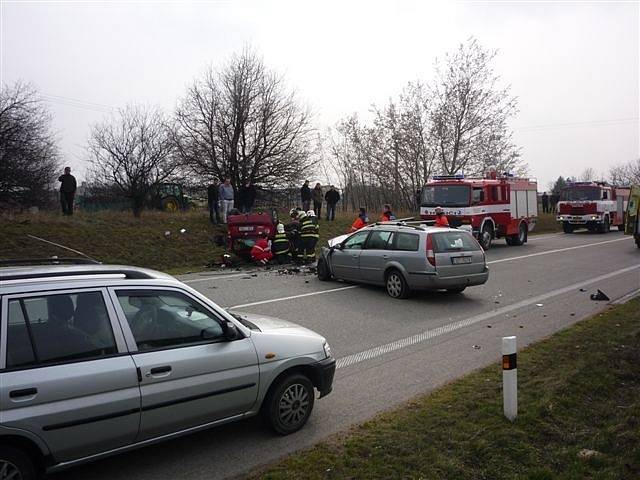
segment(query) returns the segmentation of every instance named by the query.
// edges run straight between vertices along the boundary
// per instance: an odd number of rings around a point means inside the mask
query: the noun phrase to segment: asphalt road
[[[381,288],[351,285],[339,282],[320,282],[312,275],[281,275],[273,270],[252,274],[214,273],[191,274],[180,278],[223,306],[285,318],[315,330],[326,337],[338,362],[333,393],[317,402],[308,426],[289,437],[275,437],[255,419],[228,425],[76,468],[52,477],[56,479],[135,480],[174,478],[194,480],[239,476],[251,469],[308,446],[480,367],[499,361],[502,336],[517,335],[519,349],[606,308],[609,302],[592,302],[588,296],[600,288],[614,301],[640,290],[640,253],[632,239],[617,232],[604,235],[582,232],[571,235],[559,234],[532,236],[524,247],[508,247],[499,240],[486,255],[492,273],[486,285],[467,289],[463,294],[455,295],[437,292],[416,294],[407,300],[391,300]]]

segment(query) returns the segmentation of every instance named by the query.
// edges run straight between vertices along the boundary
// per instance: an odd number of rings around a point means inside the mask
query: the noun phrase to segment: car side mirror
[[[228,321],[224,323],[223,324],[223,330],[224,336],[227,340],[232,341],[238,338],[239,334],[238,330],[236,326],[233,322]]]
[[[219,329],[210,327],[208,328],[202,329],[200,333],[200,336],[202,340],[210,340],[215,339],[220,337],[220,333]]]

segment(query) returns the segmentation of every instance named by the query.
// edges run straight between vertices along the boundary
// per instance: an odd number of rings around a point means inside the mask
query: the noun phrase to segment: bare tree
[[[609,173],[609,177],[612,184],[620,186],[640,185],[640,157],[634,161],[631,161],[625,164],[618,165],[611,168]]]
[[[587,182],[591,181],[595,181],[597,175],[594,169],[590,167],[584,169],[579,178],[579,181]]]
[[[241,54],[233,56],[221,70],[210,69],[187,90],[176,111],[176,122],[173,137],[183,163],[195,173],[207,177],[229,176],[236,187],[246,180],[274,185],[287,185],[300,179],[311,166],[311,153],[315,139],[311,125],[309,111],[300,104],[294,91],[287,89],[283,78],[266,68],[261,59],[252,50],[246,49]]]
[[[58,168],[59,156],[55,135],[51,129],[51,115],[40,100],[36,91],[31,85],[17,82],[10,86],[4,85],[0,91],[0,202],[7,202],[25,205],[41,205],[47,197],[46,192]]]
[[[519,162],[519,150],[514,146],[507,122],[517,111],[517,100],[509,94],[509,87],[499,88],[499,77],[494,74],[491,63],[498,52],[483,49],[476,40],[472,38],[460,46],[455,53],[446,55],[443,62],[436,62],[436,80],[431,89],[433,98],[431,135],[438,152],[438,158],[442,172],[448,174],[464,173],[469,174],[481,174],[488,164],[496,165],[500,171],[512,170]]]
[[[145,198],[155,184],[167,180],[174,172],[178,164],[174,157],[174,147],[165,116],[159,109],[137,105],[128,105],[109,120],[92,126],[89,141],[89,150],[92,156],[93,172],[97,181],[106,185],[115,184],[124,195],[131,200],[134,216],[139,217],[144,207]]]

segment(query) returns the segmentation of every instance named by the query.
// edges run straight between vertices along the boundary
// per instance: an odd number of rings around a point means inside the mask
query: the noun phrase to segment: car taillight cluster
[[[431,265],[435,267],[436,265],[436,260],[434,252],[433,247],[432,235],[427,235],[426,248],[426,257],[428,261]]]

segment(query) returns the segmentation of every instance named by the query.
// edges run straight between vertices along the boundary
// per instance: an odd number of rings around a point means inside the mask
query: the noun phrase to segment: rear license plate
[[[452,260],[452,264],[456,265],[459,264],[467,264],[471,263],[472,259],[473,258],[466,256],[468,257],[454,257],[450,260]]]
[[[254,229],[254,227],[252,226],[241,226],[237,229],[242,232],[245,231],[253,231]]]

